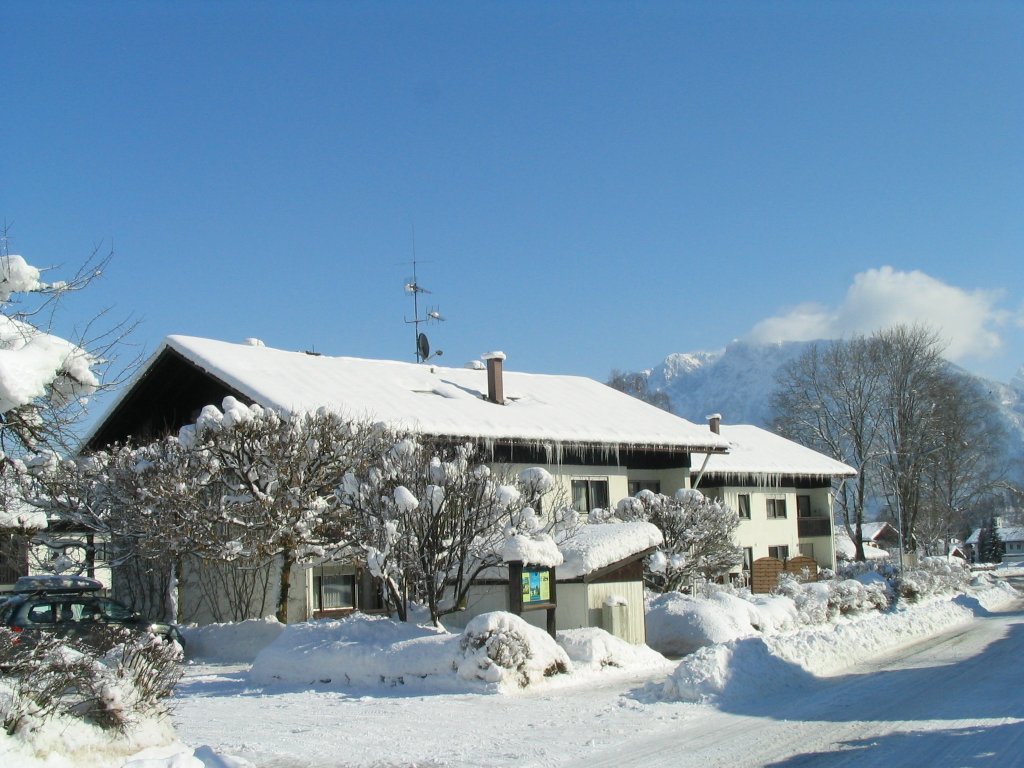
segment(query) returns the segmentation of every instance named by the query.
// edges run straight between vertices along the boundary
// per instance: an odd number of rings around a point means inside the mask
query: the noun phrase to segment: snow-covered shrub
[[[884,610],[890,606],[892,592],[888,582],[880,578],[850,579],[833,579],[804,583],[789,574],[781,574],[778,592],[792,599],[797,608],[801,623],[811,625],[824,623],[842,615],[851,615],[870,610]]]
[[[68,716],[108,729],[123,730],[137,719],[165,715],[167,701],[181,674],[181,649],[175,644],[167,644],[154,637],[129,636],[123,628],[109,628],[102,642],[111,649],[99,657],[92,648],[43,634],[29,643],[8,630],[0,628],[0,663],[5,671],[0,688],[0,714],[7,734],[36,730],[53,717]]]
[[[928,596],[962,591],[970,584],[971,572],[967,564],[957,558],[924,558],[915,569],[907,569],[895,579],[895,588],[901,599],[914,601]]]
[[[465,679],[480,679],[490,683],[514,682],[520,687],[526,687],[541,678],[568,672],[572,666],[568,655],[547,633],[531,625],[519,617],[505,612],[491,612],[475,617],[466,627],[460,640],[461,659],[457,665],[458,675]]]

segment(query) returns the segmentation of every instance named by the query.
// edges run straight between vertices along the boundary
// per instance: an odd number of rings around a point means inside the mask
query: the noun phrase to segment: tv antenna
[[[413,320],[405,319],[406,324],[414,324],[416,362],[424,362],[443,355],[443,350],[438,349],[432,353],[427,335],[420,331],[420,325],[435,322],[442,322],[446,320],[436,307],[428,307],[424,315],[420,316],[419,303],[419,294],[427,294],[431,292],[419,284],[417,274],[417,261],[415,255],[412,262],[413,270],[412,278],[406,281],[404,288],[405,292],[412,295],[414,306],[414,316]]]

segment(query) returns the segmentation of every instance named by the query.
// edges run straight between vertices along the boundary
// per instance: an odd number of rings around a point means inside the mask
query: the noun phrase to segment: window
[[[750,519],[750,494],[739,494],[737,498],[737,510],[738,516],[742,519]]]
[[[813,543],[801,543],[799,546],[799,550],[801,555],[814,559],[814,547]]]
[[[654,480],[633,480],[628,482],[628,492],[630,496],[634,496],[642,490],[648,490],[654,493],[660,493],[660,481]]]
[[[608,486],[608,479],[573,479],[572,486],[573,505],[577,512],[586,514],[596,508],[606,509],[609,503]]]
[[[811,503],[810,496],[806,495],[797,495],[796,499],[797,507],[798,517],[811,517]]]
[[[753,549],[749,547],[743,547],[743,570],[748,572],[752,570],[753,554]]]
[[[355,588],[355,574],[334,572],[324,569],[313,575],[313,606],[315,610],[327,610],[349,608],[354,608]]]
[[[783,519],[787,517],[786,504],[785,498],[770,498],[766,500],[767,514],[768,519]]]
[[[776,558],[782,560],[788,559],[789,551],[789,547],[785,545],[768,547],[769,557]]]

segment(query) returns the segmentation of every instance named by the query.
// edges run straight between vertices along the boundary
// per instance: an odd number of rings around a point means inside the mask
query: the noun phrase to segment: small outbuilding
[[[635,522],[586,524],[558,543],[564,561],[555,569],[557,604],[555,612],[556,627],[560,630],[598,627],[631,643],[642,644],[646,643],[643,573],[643,561],[662,544],[663,538],[660,530],[651,523]],[[477,615],[497,610],[510,611],[510,587],[507,567],[489,570],[473,584],[463,609],[445,618],[445,625],[461,628]],[[543,611],[523,612],[523,618],[539,627],[546,626]]]

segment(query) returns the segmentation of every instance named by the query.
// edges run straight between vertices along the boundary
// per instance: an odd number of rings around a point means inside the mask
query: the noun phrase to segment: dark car
[[[84,577],[46,576],[31,576],[19,579],[12,592],[0,605],[0,625],[9,628],[21,639],[27,640],[42,632],[89,642],[102,629],[113,626],[121,626],[140,634],[151,633],[169,641],[174,641],[184,646],[183,640],[177,627],[171,624],[151,621],[118,601],[97,594],[104,586],[98,581]]]

